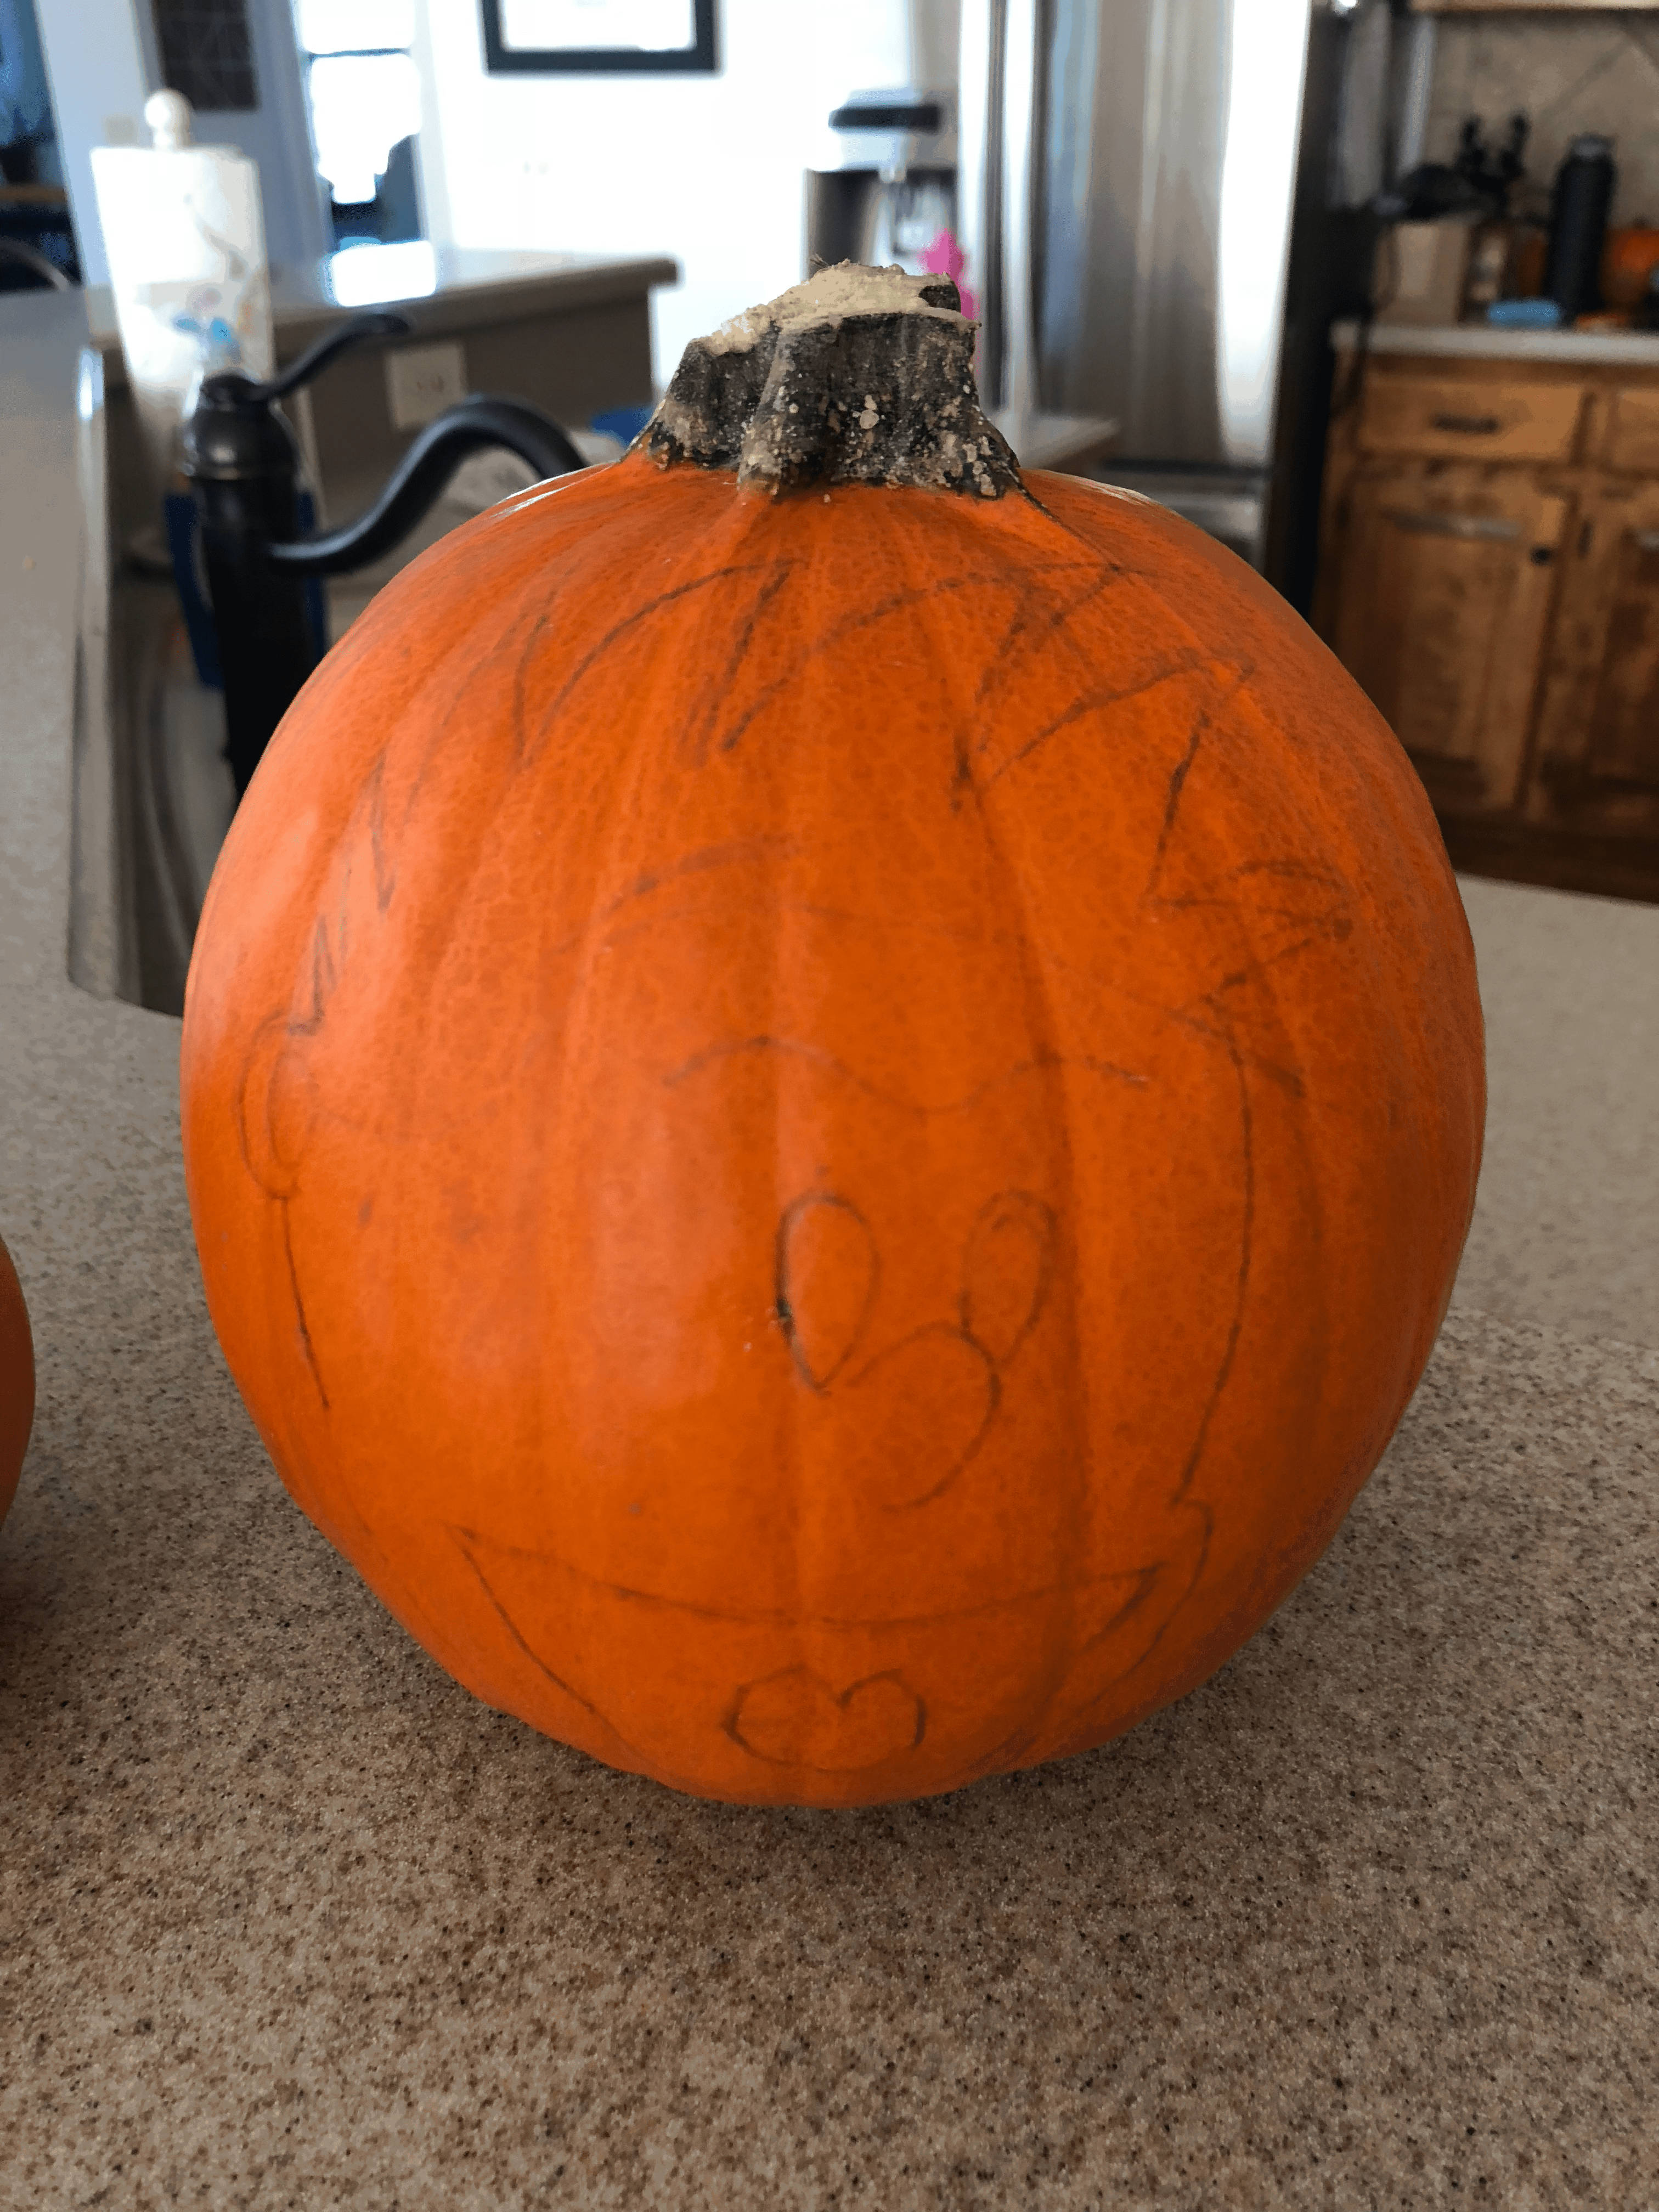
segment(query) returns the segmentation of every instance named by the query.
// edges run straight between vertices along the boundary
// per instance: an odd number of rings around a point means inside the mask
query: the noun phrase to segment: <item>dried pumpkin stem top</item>
[[[961,312],[957,289],[949,278],[844,263],[747,312],[687,347],[665,395],[641,437],[645,450],[665,467],[681,463],[737,472],[739,486],[777,494],[802,486],[861,483],[945,489],[993,500],[1021,487],[1015,455],[981,410],[972,366],[975,325]]]

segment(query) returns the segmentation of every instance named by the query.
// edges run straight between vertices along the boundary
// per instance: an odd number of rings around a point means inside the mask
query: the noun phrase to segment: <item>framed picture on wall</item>
[[[715,72],[714,0],[481,0],[486,65],[491,72],[563,73],[669,72]]]

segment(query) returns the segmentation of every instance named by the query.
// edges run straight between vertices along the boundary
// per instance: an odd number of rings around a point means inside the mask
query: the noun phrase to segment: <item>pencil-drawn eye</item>
[[[299,1170],[317,1113],[316,1086],[304,1058],[304,1041],[295,1037],[285,1018],[265,1022],[256,1036],[239,1092],[239,1133],[244,1160],[255,1181],[269,1196],[283,1200],[290,1197],[297,1186]]]
[[[850,1200],[836,1194],[807,1194],[787,1208],[777,1231],[775,1272],[775,1312],[799,1373],[815,1391],[823,1392],[844,1368],[860,1342],[875,1303],[879,1280],[879,1263],[870,1226]]]
[[[1007,1362],[1035,1324],[1047,1296],[1055,1237],[1055,1221],[1051,1207],[1031,1194],[1013,1189],[999,1194],[984,1206],[970,1231],[964,1255],[960,1307],[963,1331],[1000,1365]]]
[[[873,1506],[897,1513],[929,1504],[945,1492],[982,1449],[1003,1400],[1001,1370],[1035,1326],[1048,1296],[1056,1235],[1054,1211],[1034,1194],[1009,1189],[987,1201],[969,1231],[955,1294],[956,1318],[947,1318],[952,1290],[946,1271],[936,1317],[921,1320],[890,1340],[866,1348],[882,1280],[879,1255],[870,1224],[852,1200],[839,1193],[807,1193],[785,1210],[775,1243],[775,1311],[799,1377],[827,1406],[850,1479]]]

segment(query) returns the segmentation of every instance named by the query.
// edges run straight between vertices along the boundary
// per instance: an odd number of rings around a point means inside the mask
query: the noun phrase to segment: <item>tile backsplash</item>
[[[1469,113],[1480,117],[1489,139],[1501,137],[1509,115],[1520,109],[1528,115],[1533,127],[1526,154],[1528,179],[1546,197],[1572,137],[1593,131],[1613,137],[1618,179],[1612,214],[1613,222],[1659,222],[1659,14],[1650,19],[1594,15],[1529,20],[1499,15],[1439,19],[1424,158],[1449,162],[1455,154],[1459,124]]]

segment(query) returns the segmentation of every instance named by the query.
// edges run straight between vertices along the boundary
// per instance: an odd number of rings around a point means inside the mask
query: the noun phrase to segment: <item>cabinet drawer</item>
[[[1539,382],[1474,382],[1373,375],[1365,385],[1359,430],[1360,443],[1373,452],[1441,456],[1462,459],[1561,460],[1571,459],[1584,395],[1582,386]]]
[[[1609,408],[1601,456],[1604,465],[1614,470],[1646,472],[1659,471],[1659,389],[1623,388],[1613,393]]]

